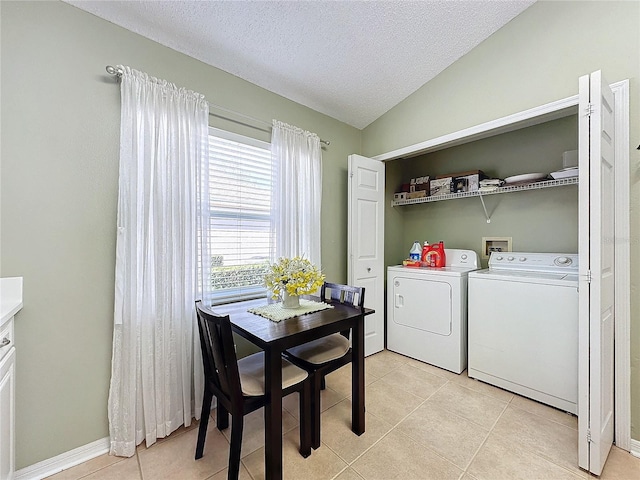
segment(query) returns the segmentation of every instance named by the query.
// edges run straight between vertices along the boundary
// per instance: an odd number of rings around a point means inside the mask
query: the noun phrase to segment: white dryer
[[[578,254],[528,253],[503,253],[493,252],[489,261],[489,269],[472,272],[469,276],[469,376],[575,414],[577,413],[578,382]]]
[[[421,268],[398,266],[389,266],[387,275],[387,349],[457,373],[464,371],[467,365],[467,276],[469,272],[478,269],[478,256],[473,250],[445,249],[446,266],[442,268]]]

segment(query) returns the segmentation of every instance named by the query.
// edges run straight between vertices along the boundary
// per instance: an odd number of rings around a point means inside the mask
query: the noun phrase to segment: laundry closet
[[[370,158],[353,155],[349,156],[348,209],[348,282],[366,287],[370,305],[377,313],[365,327],[365,338],[379,342],[385,321],[377,315],[385,310],[385,273],[388,266],[397,265],[406,258],[414,241],[445,242],[445,247],[472,250],[482,255],[483,237],[510,238],[512,251],[529,252],[574,253],[579,265],[579,360],[578,391],[579,465],[596,474],[600,473],[615,434],[618,445],[630,442],[628,336],[629,314],[629,244],[616,239],[628,238],[629,181],[628,80],[610,86],[598,71],[577,80],[577,95]],[[580,177],[566,182],[541,182],[537,185],[506,189],[481,195],[474,191],[446,199],[427,198],[408,201],[394,199],[394,193],[412,178],[478,170],[494,178],[533,173],[549,173],[563,169],[563,152],[578,149]],[[484,256],[481,267],[488,265]]]

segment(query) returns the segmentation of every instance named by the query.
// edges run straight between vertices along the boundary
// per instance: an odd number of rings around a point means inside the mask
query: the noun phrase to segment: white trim
[[[615,107],[615,154],[616,160],[615,183],[615,337],[615,427],[615,444],[628,452],[631,447],[631,417],[630,402],[631,398],[630,341],[630,214],[629,136],[629,81],[625,80],[612,85]]]
[[[210,126],[209,129],[209,135],[221,138],[239,143],[248,145],[266,150],[271,150],[271,144],[267,142],[243,135],[238,134]]]
[[[631,438],[630,444],[631,448],[630,449],[630,453],[636,457],[640,458],[640,441],[632,439]]]
[[[106,437],[85,445],[16,471],[15,476],[15,480],[35,480],[44,478],[62,471],[109,452],[110,442],[110,438]]]
[[[629,214],[630,208],[629,185],[629,80],[623,80],[609,85],[614,93],[616,112],[616,138],[615,142],[616,162],[619,167],[616,173],[616,207],[615,230],[616,252],[616,286],[625,285],[624,289],[616,288],[615,308],[616,312],[615,375],[615,433],[616,445],[625,450],[634,449],[640,453],[640,442],[631,439],[630,384],[630,243]],[[377,160],[384,161],[410,157],[455,146],[571,115],[577,113],[578,96],[576,95],[537,107],[389,152],[372,157]]]

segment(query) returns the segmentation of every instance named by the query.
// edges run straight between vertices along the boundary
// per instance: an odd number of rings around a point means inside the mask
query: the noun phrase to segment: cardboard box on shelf
[[[449,174],[441,176],[437,176],[436,179],[452,177],[452,193],[477,191],[479,187],[479,181],[488,177],[482,170],[473,170],[471,171],[461,172],[453,174]]]
[[[418,198],[427,197],[426,191],[423,190],[419,191],[411,192],[407,193],[407,199],[411,199]]]
[[[402,200],[406,200],[407,198],[408,192],[396,192],[398,193],[394,193],[394,201]]]
[[[425,191],[428,197],[430,193],[430,176],[421,176],[423,177],[418,177],[410,179],[410,188],[409,192]]]
[[[431,196],[436,196],[448,194],[452,193],[452,180],[451,176],[446,178],[438,178],[434,180],[431,180],[430,184],[431,192]]]

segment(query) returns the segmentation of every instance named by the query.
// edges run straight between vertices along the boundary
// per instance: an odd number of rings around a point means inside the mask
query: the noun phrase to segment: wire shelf
[[[483,196],[498,194],[557,187],[569,185],[574,185],[578,184],[578,177],[572,177],[555,180],[548,180],[532,183],[499,187],[493,191],[481,193],[477,191],[452,193],[448,194],[410,199],[402,200],[393,200],[391,204],[393,207],[426,203],[455,199]]]

